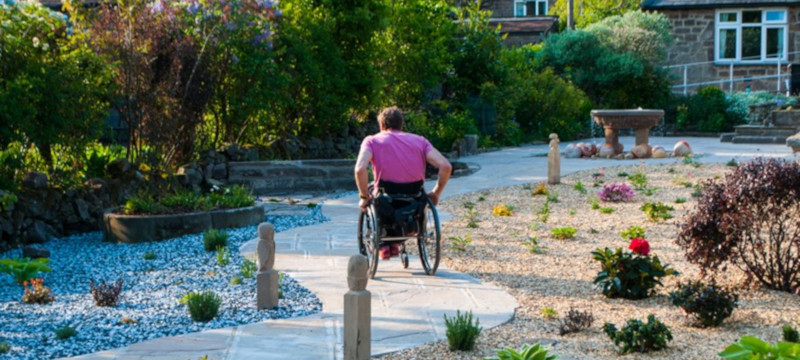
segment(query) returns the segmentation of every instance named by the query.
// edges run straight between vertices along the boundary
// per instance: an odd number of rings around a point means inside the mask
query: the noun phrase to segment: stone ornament
[[[652,157],[658,159],[662,158],[666,158],[669,156],[668,155],[665,149],[661,146],[654,146],[652,150]]]
[[[371,356],[371,293],[366,290],[368,266],[367,258],[359,253],[350,257],[347,270],[349,291],[344,295],[343,324],[343,347],[345,360],[368,360]]]
[[[257,245],[258,267],[259,273],[268,270],[273,269],[275,260],[274,226],[271,223],[265,222],[260,224],[258,228],[259,240]]]
[[[368,261],[366,257],[362,255],[354,255],[349,259],[348,266],[348,274],[347,278],[350,291],[365,291],[368,280]]]
[[[552,133],[549,135],[550,141],[550,151],[548,155],[548,184],[560,184],[560,161],[559,144],[560,142],[556,133]]]
[[[675,145],[673,149],[673,153],[675,157],[681,157],[686,156],[691,154],[692,152],[690,145],[685,141],[678,141]]]

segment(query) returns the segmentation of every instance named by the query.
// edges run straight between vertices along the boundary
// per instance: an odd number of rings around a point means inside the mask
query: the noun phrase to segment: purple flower
[[[232,60],[234,63],[238,63],[239,62],[239,58],[235,55],[232,56]]]
[[[605,202],[626,202],[631,200],[635,196],[635,192],[633,190],[629,185],[625,184],[614,183],[605,185],[602,190],[597,193],[601,200]]]
[[[158,0],[156,1],[150,5],[150,8],[152,12],[160,12],[164,11],[165,7],[163,0]]]

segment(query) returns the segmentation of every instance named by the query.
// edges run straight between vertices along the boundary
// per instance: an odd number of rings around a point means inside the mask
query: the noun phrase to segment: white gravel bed
[[[258,322],[268,319],[286,318],[307,315],[321,311],[323,305],[317,297],[288,276],[284,276],[281,286],[284,296],[275,310],[257,310],[255,306],[256,287],[255,278],[243,278],[241,285],[229,285],[231,278],[239,275],[244,259],[238,252],[239,245],[257,236],[257,226],[228,229],[230,261],[226,266],[217,265],[216,252],[205,252],[201,233],[156,242],[133,244],[117,244],[102,241],[102,232],[87,233],[53,240],[36,246],[49,249],[52,272],[43,274],[44,285],[52,290],[56,301],[45,305],[21,303],[23,289],[9,276],[0,273],[0,341],[11,345],[11,351],[0,355],[0,359],[45,359],[79,355],[120,347],[155,338]],[[223,297],[218,316],[208,323],[193,322],[185,306],[178,302],[187,292],[210,290]],[[97,307],[89,291],[89,280],[113,282],[121,278],[124,282],[118,306],[112,307]],[[266,217],[278,231],[327,221],[318,205],[306,216]],[[77,328],[77,336],[63,340],[57,340],[53,331],[67,325]],[[20,257],[19,249],[0,254],[0,258]],[[146,251],[157,254],[156,260],[143,260]],[[123,318],[131,318],[136,323],[122,323]]]

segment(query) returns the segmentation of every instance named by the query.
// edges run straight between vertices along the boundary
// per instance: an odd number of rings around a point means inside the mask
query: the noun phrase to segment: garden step
[[[786,140],[787,136],[736,136],[732,138],[732,143],[737,144],[784,144]]]
[[[793,126],[775,126],[767,127],[760,125],[742,125],[740,126],[736,126],[735,129],[736,136],[780,136],[787,137],[792,135],[797,132],[797,128]]]

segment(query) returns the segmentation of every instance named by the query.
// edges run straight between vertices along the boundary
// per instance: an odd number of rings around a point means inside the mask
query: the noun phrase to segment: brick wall
[[[714,23],[715,9],[698,9],[686,10],[664,10],[660,11],[668,17],[672,25],[673,43],[669,51],[667,65],[677,65],[701,62],[709,62],[708,64],[688,66],[688,83],[721,80],[728,80],[730,76],[730,65],[714,65]],[[789,62],[800,66],[800,57],[791,53],[800,50],[800,8],[790,8],[788,9],[789,23]],[[744,78],[767,75],[775,75],[777,71],[777,65],[744,65],[734,64],[734,78]],[[776,79],[759,79],[749,80],[734,82],[734,91],[745,91],[748,87],[754,91],[761,90],[776,91]],[[678,68],[671,71],[676,77],[675,85],[681,85],[683,81],[683,69]],[[791,69],[785,65],[781,67],[781,74],[787,74]],[[729,83],[718,84],[724,91],[729,91]],[[694,92],[698,88],[689,88],[689,92]],[[786,91],[782,83],[781,91]]]

